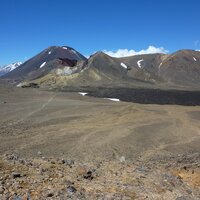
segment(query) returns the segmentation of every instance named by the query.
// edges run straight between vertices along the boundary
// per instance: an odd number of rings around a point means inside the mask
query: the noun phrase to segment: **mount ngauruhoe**
[[[23,86],[30,85],[30,83],[36,84],[40,87],[63,88],[71,87],[75,88],[80,87],[110,87],[114,88],[121,87],[126,87],[130,88],[134,87],[153,88],[171,88],[178,89],[176,88],[199,89],[200,77],[200,52],[192,50],[181,50],[171,54],[149,54],[118,58],[114,58],[107,55],[102,52],[98,52],[88,58],[86,58],[73,48],[65,46],[61,47],[57,46],[53,46],[46,49],[7,74],[2,77],[3,79],[12,80],[16,84]]]

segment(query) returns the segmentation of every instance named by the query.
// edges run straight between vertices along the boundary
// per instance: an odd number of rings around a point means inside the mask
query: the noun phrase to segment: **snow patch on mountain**
[[[5,65],[1,67],[0,68],[0,76],[5,75],[5,74],[10,72],[17,68],[18,67],[23,63],[21,62],[15,62],[17,63],[8,64],[10,65]]]
[[[46,63],[47,62],[43,62],[40,66],[40,68],[44,67]]]
[[[128,68],[126,64],[122,63],[121,62],[121,66],[126,69]]]
[[[137,64],[140,69],[142,67],[141,62],[145,61],[142,59],[138,61],[137,60]]]
[[[88,94],[88,93],[81,92],[77,92],[81,95],[84,96]]]

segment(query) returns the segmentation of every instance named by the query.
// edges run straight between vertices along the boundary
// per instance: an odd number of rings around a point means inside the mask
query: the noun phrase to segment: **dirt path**
[[[27,118],[28,118],[41,111],[51,103],[52,101],[58,94],[56,94],[58,93],[54,94],[44,103],[37,109],[29,113],[24,117],[13,123],[11,124],[14,125],[24,122]]]

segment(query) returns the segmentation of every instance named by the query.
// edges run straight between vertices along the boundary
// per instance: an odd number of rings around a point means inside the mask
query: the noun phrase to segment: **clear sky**
[[[80,52],[85,55],[89,55],[99,50],[115,51],[119,49],[125,49],[139,51],[143,49],[147,49],[149,45],[157,47],[163,47],[171,52],[181,49],[200,49],[200,0],[164,0],[166,1],[158,0],[0,0],[0,65],[7,64],[17,61],[22,61],[33,56],[49,46],[54,45],[66,45],[71,46]]]

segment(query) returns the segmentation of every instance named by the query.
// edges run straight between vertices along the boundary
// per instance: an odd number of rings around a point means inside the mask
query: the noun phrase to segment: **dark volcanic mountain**
[[[158,70],[159,75],[164,78],[168,82],[180,85],[199,85],[200,81],[200,52],[198,51],[186,50],[182,50],[170,55],[160,63]]]
[[[61,68],[61,70],[64,66],[73,67],[78,63],[83,62],[87,59],[73,48],[65,46],[61,47],[57,46],[53,46],[46,49],[23,64],[19,67],[4,76],[3,77],[3,78],[10,79],[14,79],[18,82],[26,80],[31,80],[44,76],[54,69],[56,69],[54,70]],[[66,74],[70,74],[71,71],[66,69]]]
[[[119,58],[119,60],[127,65],[131,69],[128,74],[128,76],[141,79],[142,80],[151,81],[155,83],[161,82],[169,85],[186,86],[198,86],[200,82],[200,52],[196,51],[188,50],[182,50],[170,55],[157,54],[141,55],[123,58]]]

